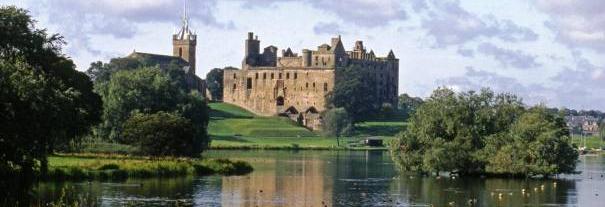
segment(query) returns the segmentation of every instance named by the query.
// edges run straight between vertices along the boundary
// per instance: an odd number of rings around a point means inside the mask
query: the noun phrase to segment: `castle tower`
[[[187,4],[185,3],[183,14],[181,27],[176,34],[173,35],[173,56],[180,57],[189,63],[190,66],[187,72],[190,73],[195,74],[196,64],[196,43],[197,37],[195,33],[190,30],[189,25],[189,19],[187,9]]]

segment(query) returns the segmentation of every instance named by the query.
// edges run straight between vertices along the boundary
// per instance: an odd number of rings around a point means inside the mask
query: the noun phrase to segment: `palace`
[[[295,53],[289,48],[281,51],[281,57],[278,57],[278,48],[274,46],[265,47],[260,54],[260,40],[250,32],[245,42],[245,56],[242,62],[242,70],[224,70],[223,101],[240,106],[257,114],[268,116],[280,115],[287,116],[305,126],[311,129],[318,129],[321,123],[321,113],[326,107],[326,95],[332,91],[338,79],[336,71],[352,65],[359,65],[366,73],[368,79],[373,79],[376,95],[380,102],[397,106],[399,61],[391,50],[386,57],[377,57],[371,49],[368,53],[362,41],[357,41],[352,51],[345,50],[340,36],[331,39],[330,44],[322,44],[315,50],[303,49],[301,55]]]

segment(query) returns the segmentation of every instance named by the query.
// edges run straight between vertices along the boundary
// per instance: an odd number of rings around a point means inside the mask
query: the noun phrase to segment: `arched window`
[[[283,106],[285,101],[284,102],[284,98],[282,96],[278,96],[280,97],[277,97],[276,101],[276,105],[279,106]]]

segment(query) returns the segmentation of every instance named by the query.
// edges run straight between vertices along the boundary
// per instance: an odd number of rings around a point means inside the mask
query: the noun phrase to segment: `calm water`
[[[578,167],[583,173],[579,175],[563,176],[556,180],[483,179],[479,178],[469,179],[442,177],[442,178],[401,175],[395,170],[392,160],[387,152],[373,151],[338,152],[332,151],[215,151],[207,153],[208,157],[239,159],[249,161],[256,169],[251,175],[226,177],[219,176],[164,179],[131,180],[121,183],[86,182],[80,183],[45,183],[37,186],[41,202],[55,199],[60,194],[60,190],[66,186],[78,195],[96,199],[101,206],[271,206],[443,206],[468,206],[468,199],[477,199],[477,206],[605,206],[605,156],[583,156]],[[528,189],[525,194],[521,193],[522,188]]]

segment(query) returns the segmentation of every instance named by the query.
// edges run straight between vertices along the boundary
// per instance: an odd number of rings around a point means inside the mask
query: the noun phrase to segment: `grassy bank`
[[[581,136],[573,135],[572,138],[572,143],[579,147],[586,146],[586,148],[591,149],[603,149],[605,146],[605,141],[602,141],[599,137],[595,136],[587,136],[583,137]]]
[[[240,161],[232,161],[224,159],[201,159],[179,158],[136,157],[116,155],[86,154],[64,154],[49,157],[49,168],[48,179],[59,180],[105,179],[147,178],[152,177],[170,177],[190,175],[209,175],[213,174],[228,175],[237,175],[246,174],[252,171],[252,167],[248,163]]]
[[[364,138],[358,137],[348,137],[340,138],[337,143],[337,138],[319,137],[271,137],[267,138],[263,137],[214,137],[210,146],[214,149],[302,149],[325,150],[373,150],[377,149],[382,150],[386,149],[386,143],[393,138],[391,137],[384,137],[383,140],[385,147],[368,147],[360,143],[364,140]]]
[[[387,149],[384,147],[366,147],[361,144],[362,140],[368,137],[379,137],[383,138],[385,144],[397,134],[405,128],[406,122],[385,121],[367,122],[357,124],[352,136],[341,138],[338,143],[335,137],[326,137],[298,125],[289,119],[284,117],[269,117],[257,116],[250,112],[237,106],[225,103],[210,103],[211,112],[210,114],[209,133],[212,139],[211,144],[211,149]]]

